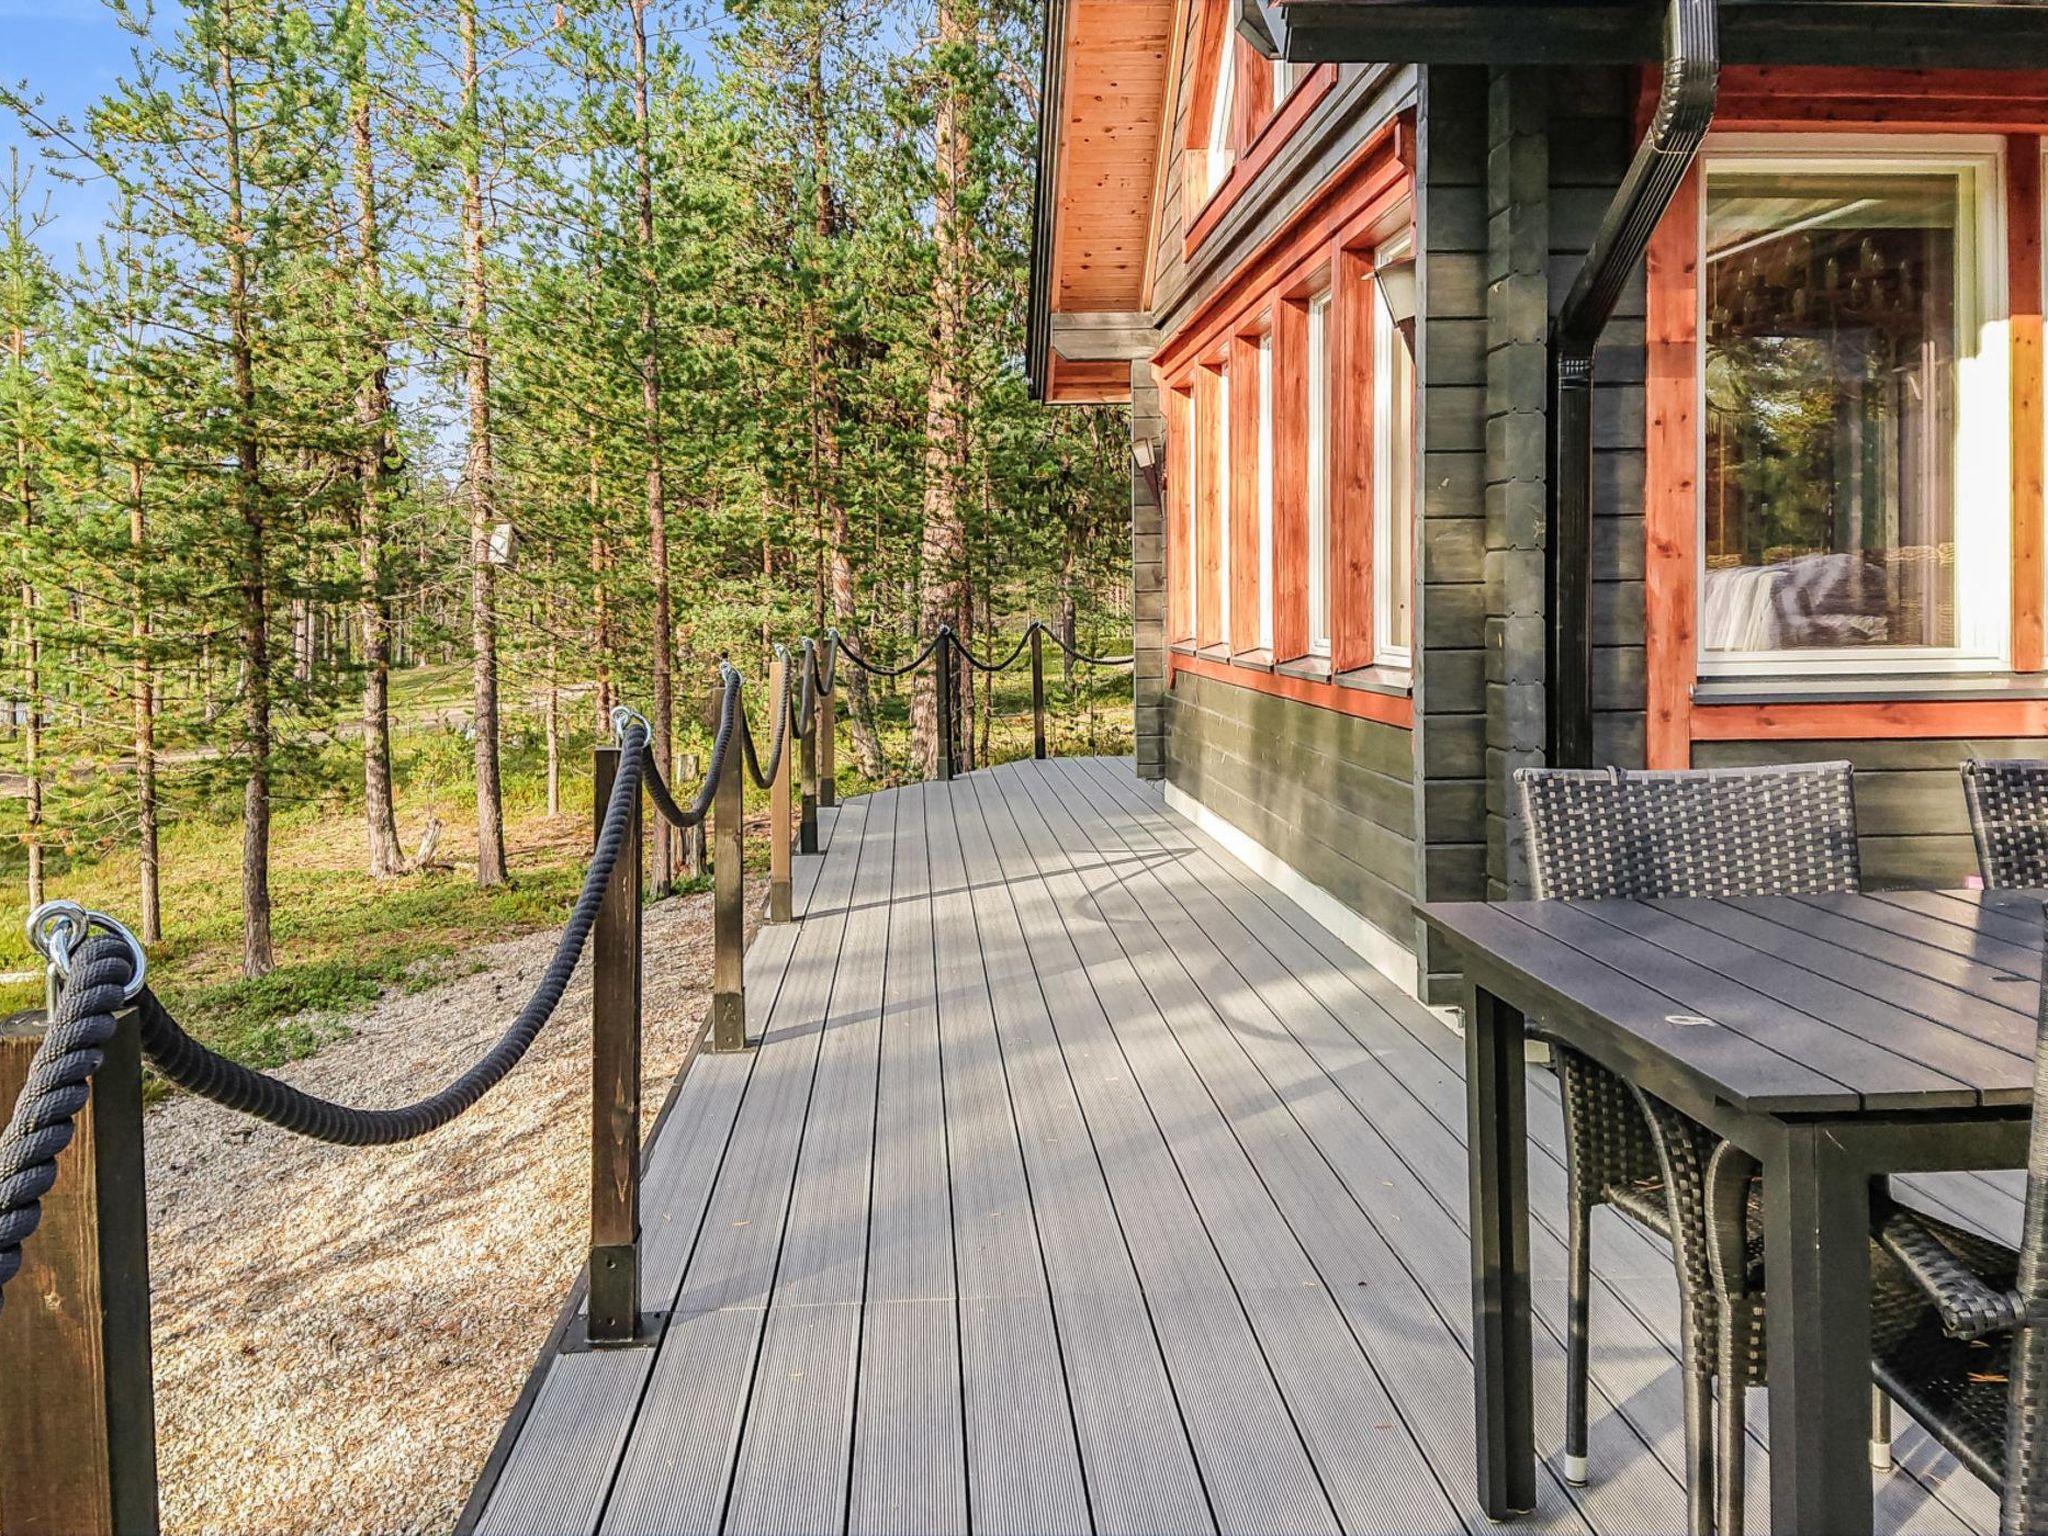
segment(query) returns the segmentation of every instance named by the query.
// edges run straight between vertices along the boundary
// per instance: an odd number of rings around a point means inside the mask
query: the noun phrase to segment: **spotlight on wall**
[[[1418,301],[1418,282],[1416,262],[1412,254],[1375,267],[1374,276],[1391,319],[1411,340]]]
[[[1134,438],[1132,449],[1132,458],[1135,471],[1142,479],[1155,505],[1164,506],[1164,466],[1161,458],[1159,442],[1148,436]]]

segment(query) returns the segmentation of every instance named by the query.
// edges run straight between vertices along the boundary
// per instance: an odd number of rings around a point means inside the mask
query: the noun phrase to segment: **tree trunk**
[[[244,211],[241,137],[232,53],[224,46],[220,55],[220,83],[230,214],[228,235],[229,343],[236,467],[234,491],[242,534],[239,633],[243,704],[242,747],[247,764],[244,794],[243,862],[244,976],[258,978],[275,968],[269,883],[271,760],[272,755],[270,617],[267,514],[261,481],[246,220]]]
[[[861,646],[855,615],[855,581],[849,551],[850,521],[841,486],[842,454],[835,424],[839,416],[835,342],[826,301],[821,293],[805,301],[805,323],[809,332],[811,429],[814,489],[823,505],[818,520],[825,533],[828,607],[832,625]],[[814,231],[821,261],[837,234],[824,63],[827,29],[823,21],[810,32],[806,100],[814,185]],[[875,725],[872,693],[866,673],[848,664],[837,675],[851,703],[847,724],[856,762],[865,776],[876,780],[883,771],[882,748]]]
[[[556,628],[557,619],[554,586],[551,579],[545,591],[545,625],[548,638],[546,652],[547,684],[545,715],[547,815],[554,817],[561,815],[560,782],[560,747],[559,652]]]
[[[41,647],[36,615],[37,597],[34,582],[25,569],[20,584],[22,677],[24,708],[25,843],[27,858],[27,899],[31,912],[45,900],[43,844],[42,705]],[[33,450],[25,435],[17,434],[14,444],[15,470],[24,550],[34,545],[35,499],[31,475]],[[19,367],[26,357],[26,334],[18,328],[9,332],[9,349]]]
[[[494,568],[491,563],[490,540],[496,516],[490,357],[487,317],[477,0],[459,0],[458,17],[462,51],[462,122],[464,191],[462,204],[463,330],[467,354],[466,380],[470,514],[474,752],[477,810],[477,883],[484,888],[503,884],[507,876],[499,766],[499,715]]]
[[[151,640],[151,621],[142,581],[147,559],[147,526],[144,496],[144,470],[139,460],[129,465],[130,537],[136,570],[131,627],[134,649],[133,669],[134,751],[136,770],[140,937],[145,946],[161,942],[160,872],[157,815],[156,754],[154,736],[155,695]]]
[[[966,544],[960,504],[961,481],[966,459],[961,411],[965,281],[972,254],[973,229],[960,214],[959,193],[966,176],[971,146],[969,112],[960,81],[948,75],[940,79],[935,126],[936,152],[934,322],[934,356],[927,397],[924,462],[923,522],[917,610],[920,634],[928,639],[944,624],[961,631],[968,627],[964,601]],[[926,775],[936,773],[939,750],[936,701],[936,667],[918,673],[912,696],[912,754]],[[939,47],[949,59],[972,47],[978,35],[977,0],[939,0]],[[954,676],[963,680],[970,668],[955,667]],[[957,689],[953,719],[961,719]]]
[[[653,597],[652,712],[652,754],[655,767],[665,778],[671,775],[673,724],[673,629],[667,543],[659,358],[659,276],[654,223],[652,147],[646,19],[647,0],[630,0],[633,40],[633,106],[635,126],[635,183],[638,240],[643,266],[641,274],[641,377],[644,442],[647,458],[646,493]],[[653,886],[660,893],[675,882],[677,858],[675,829],[656,817],[653,841]]]
[[[364,679],[362,703],[364,800],[368,869],[372,878],[388,878],[405,872],[407,864],[396,828],[389,715],[390,631],[384,573],[384,501],[397,453],[389,388],[388,351],[382,336],[381,233],[378,210],[366,40],[358,40],[349,108],[356,205],[357,317],[369,364],[357,394],[358,454],[360,595],[358,609]],[[366,17],[357,20],[366,33]]]

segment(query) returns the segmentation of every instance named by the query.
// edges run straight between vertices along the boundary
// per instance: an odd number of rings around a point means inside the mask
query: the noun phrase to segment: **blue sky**
[[[30,95],[44,97],[46,113],[78,118],[89,104],[110,89],[128,64],[134,40],[115,23],[112,13],[100,0],[0,0],[0,76],[11,88],[25,80]],[[90,241],[97,231],[105,200],[90,187],[73,186],[39,173],[36,188],[47,198],[58,222],[45,233],[46,247],[67,257],[76,244]],[[21,146],[24,163],[33,163],[38,153],[10,114],[0,114],[0,153],[8,146]]]

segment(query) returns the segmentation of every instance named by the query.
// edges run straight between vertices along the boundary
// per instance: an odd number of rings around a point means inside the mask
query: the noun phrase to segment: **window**
[[[1307,412],[1307,580],[1308,631],[1311,654],[1327,656],[1331,648],[1330,600],[1328,574],[1329,555],[1331,383],[1329,364],[1331,296],[1327,291],[1311,300],[1308,313]]]
[[[1965,669],[2002,665],[2009,649],[2010,472],[2000,172],[1996,145],[1973,140],[1914,146],[1839,136],[1822,152],[1761,138],[1711,150],[1704,171],[1701,283],[1700,669],[1703,674]]]
[[[1198,529],[1203,489],[1198,478],[1200,427],[1196,406],[1197,392],[1190,391],[1184,396],[1185,406],[1180,418],[1189,428],[1184,434],[1186,450],[1185,471],[1187,489],[1182,499],[1185,510],[1184,528],[1185,538],[1184,562],[1185,588],[1184,620],[1185,638],[1197,637],[1199,622],[1200,562]]]
[[[1217,368],[1215,394],[1216,410],[1210,428],[1216,434],[1215,483],[1209,493],[1213,532],[1217,550],[1218,586],[1218,636],[1228,649],[1232,628],[1231,435],[1231,379],[1227,367]]]
[[[1375,295],[1381,306],[1374,327],[1374,393],[1375,659],[1392,666],[1408,666],[1412,652],[1412,610],[1414,515],[1415,368],[1410,343],[1387,304],[1386,291],[1375,282]],[[1382,268],[1407,259],[1412,249],[1411,239],[1405,237],[1379,250],[1375,265]]]
[[[1257,545],[1258,603],[1257,646],[1270,653],[1274,645],[1274,602],[1275,598],[1274,539],[1275,487],[1273,390],[1274,338],[1270,332],[1260,338],[1258,346],[1258,392]]]
[[[1202,200],[1206,201],[1227,179],[1232,163],[1232,133],[1236,104],[1237,85],[1236,35],[1234,27],[1226,23],[1220,29],[1219,55],[1215,63],[1215,82],[1212,89],[1203,160]]]

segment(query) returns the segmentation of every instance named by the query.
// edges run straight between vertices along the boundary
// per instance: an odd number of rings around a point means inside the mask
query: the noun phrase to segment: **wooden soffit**
[[[1121,313],[1139,311],[1163,117],[1168,105],[1171,32],[1176,0],[1067,0],[1052,216],[1053,243],[1049,295],[1052,313]]]

